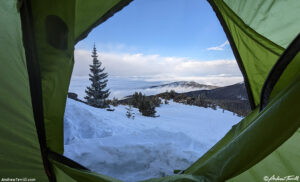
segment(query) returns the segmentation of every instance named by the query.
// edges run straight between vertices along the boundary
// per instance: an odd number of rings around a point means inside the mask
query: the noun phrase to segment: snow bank
[[[84,165],[93,171],[104,174],[126,181],[136,181],[173,174],[173,169],[185,169],[194,162],[219,140],[230,129],[232,125],[238,122],[240,118],[227,111],[207,109],[194,106],[189,106],[172,102],[167,105],[163,105],[157,109],[158,118],[152,118],[141,116],[135,108],[135,120],[129,119],[125,116],[126,110],[124,106],[115,107],[115,111],[111,112],[101,109],[94,108],[73,100],[68,99],[66,108],[64,128],[65,132],[65,151],[64,155]]]

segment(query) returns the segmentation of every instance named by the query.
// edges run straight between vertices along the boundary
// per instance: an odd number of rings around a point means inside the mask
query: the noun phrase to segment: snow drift
[[[155,177],[159,177],[173,174],[173,169],[185,169],[194,162],[220,139],[221,139],[230,128],[241,119],[230,112],[199,107],[180,104],[172,102],[167,105],[163,105],[157,109],[157,113],[161,117],[153,118],[145,117],[141,115],[134,108],[135,120],[129,119],[125,116],[126,112],[125,106],[114,107],[115,111],[111,112],[101,109],[94,108],[74,100],[68,99],[65,115],[64,129],[65,133],[65,151],[64,155],[80,163],[93,171],[120,179],[126,181],[137,181]]]

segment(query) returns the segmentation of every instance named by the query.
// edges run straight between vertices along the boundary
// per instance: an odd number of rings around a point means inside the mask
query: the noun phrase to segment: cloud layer
[[[110,75],[126,77],[143,77],[154,80],[206,80],[214,80],[220,78],[234,82],[242,81],[241,73],[235,60],[220,60],[206,61],[177,57],[162,57],[158,55],[130,54],[114,53],[100,52],[98,57],[107,71]],[[89,65],[92,61],[91,52],[86,50],[75,50],[75,65],[73,73],[74,76],[87,76],[89,72]]]

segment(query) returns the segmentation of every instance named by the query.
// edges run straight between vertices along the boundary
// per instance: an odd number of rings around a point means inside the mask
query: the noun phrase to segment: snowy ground
[[[125,116],[126,112],[125,106],[121,106],[115,107],[115,112],[110,112],[105,110],[94,108],[73,100],[68,99],[66,108],[64,128],[65,134],[65,155],[89,168],[93,171],[104,174],[126,181],[136,181],[173,174],[173,169],[185,169],[194,162],[219,140],[224,136],[229,129],[241,119],[227,111],[207,109],[194,106],[189,106],[172,102],[167,105],[163,105],[157,109],[157,113],[161,117],[152,118],[141,116],[135,108],[135,120],[129,119]]]

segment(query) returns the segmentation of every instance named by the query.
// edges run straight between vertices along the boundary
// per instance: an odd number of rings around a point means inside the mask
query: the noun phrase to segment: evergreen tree
[[[131,105],[130,105],[124,109],[128,110],[127,111],[126,114],[127,118],[129,118],[130,120],[130,118],[134,120],[135,116],[135,113],[133,113],[133,110]]]
[[[138,110],[139,108],[139,110],[142,114],[144,116],[155,117],[155,113],[156,113],[155,109],[155,105],[149,100],[146,100],[144,101],[140,104]]]
[[[103,108],[108,107],[108,106],[105,99],[109,96],[110,92],[109,93],[109,89],[105,89],[107,85],[107,79],[106,79],[108,75],[107,73],[104,73],[105,68],[101,68],[102,63],[96,58],[98,58],[97,51],[95,46],[94,44],[93,53],[92,51],[93,64],[90,65],[90,68],[91,74],[89,74],[89,79],[92,83],[91,82],[91,86],[88,86],[85,91],[87,95],[86,95],[85,99],[86,99],[88,104],[92,106],[97,107]]]

